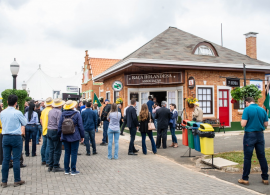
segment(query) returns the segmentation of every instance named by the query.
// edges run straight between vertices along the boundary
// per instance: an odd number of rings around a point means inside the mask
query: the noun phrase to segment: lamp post
[[[27,91],[27,92],[29,98],[30,92],[29,87]]]
[[[16,59],[16,58],[13,59],[15,60],[11,63],[10,68],[12,74],[13,80],[13,89],[16,89],[16,78],[18,74],[20,66],[17,62]]]
[[[26,81],[23,81],[22,88],[24,90],[26,90],[27,86],[28,85],[24,82]]]

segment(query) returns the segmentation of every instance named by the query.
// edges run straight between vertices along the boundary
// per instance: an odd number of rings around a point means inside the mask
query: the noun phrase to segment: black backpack
[[[74,134],[75,132],[75,127],[74,123],[72,119],[73,117],[76,113],[75,113],[69,118],[67,118],[65,117],[62,123],[62,131],[63,135]]]

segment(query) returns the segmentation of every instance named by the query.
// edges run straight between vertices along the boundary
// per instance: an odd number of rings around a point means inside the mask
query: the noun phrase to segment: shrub
[[[27,92],[24,90],[8,89],[7,89],[1,93],[3,100],[3,104],[4,108],[7,108],[8,106],[7,102],[9,94],[10,95],[17,95],[18,99],[18,100],[17,104],[19,105],[19,109],[23,114],[24,112],[24,108],[25,100],[27,96]]]

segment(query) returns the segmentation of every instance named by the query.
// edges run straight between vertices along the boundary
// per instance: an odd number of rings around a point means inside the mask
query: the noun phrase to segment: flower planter
[[[190,108],[194,108],[194,104],[189,104],[188,102],[188,107]]]
[[[238,110],[238,114],[241,115],[242,115],[244,110]]]

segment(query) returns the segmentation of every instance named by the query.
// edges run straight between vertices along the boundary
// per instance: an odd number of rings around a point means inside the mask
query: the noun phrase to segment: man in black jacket
[[[170,117],[170,111],[167,107],[166,109],[166,101],[162,101],[161,106],[163,106],[156,111],[155,119],[157,119],[157,136],[156,145],[157,149],[159,149],[161,144],[161,136],[162,138],[162,143],[163,149],[166,149],[167,147],[166,143],[167,139],[167,133]]]
[[[106,106],[103,108],[101,116],[101,120],[103,121],[103,136],[102,143],[100,145],[104,146],[108,145],[105,143],[108,143],[107,134],[109,123],[108,119],[107,118],[109,111],[110,113],[111,108],[111,104],[109,104],[109,100],[107,98],[105,101]]]
[[[138,155],[135,153],[139,151],[140,150],[136,150],[134,146],[135,137],[136,135],[136,131],[138,130],[139,124],[137,116],[135,107],[136,105],[136,101],[137,100],[133,99],[131,101],[131,106],[126,110],[127,126],[129,128],[130,132],[130,141],[128,155]]]

